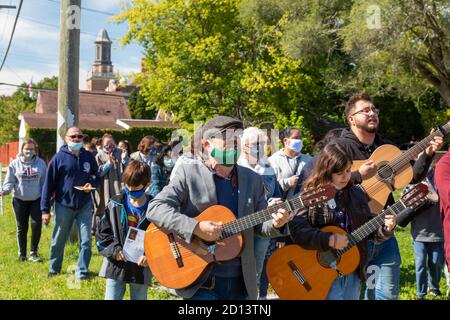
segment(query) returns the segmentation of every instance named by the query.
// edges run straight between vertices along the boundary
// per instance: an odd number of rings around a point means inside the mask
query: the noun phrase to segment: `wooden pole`
[[[58,88],[58,102],[57,125],[57,148],[56,153],[65,143],[64,139],[67,129],[74,126],[78,126],[79,120],[79,59],[80,37],[81,7],[81,0],[61,0],[60,15],[60,58]],[[73,224],[69,241],[74,242],[78,241],[78,232],[76,227],[76,223]]]

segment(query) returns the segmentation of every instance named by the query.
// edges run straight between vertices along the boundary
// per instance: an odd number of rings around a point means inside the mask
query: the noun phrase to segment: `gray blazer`
[[[198,222],[193,218],[209,207],[217,203],[216,189],[212,172],[202,161],[188,163],[184,163],[178,169],[177,173],[166,187],[150,202],[147,212],[147,218],[158,226],[168,230],[172,230],[188,242],[192,242],[194,229]],[[253,229],[249,229],[243,232],[243,236],[245,245],[241,257],[242,272],[249,299],[257,300],[257,285],[254,246],[254,233],[268,237],[276,237],[288,235],[287,225],[280,230],[274,227],[271,220],[257,226]],[[238,218],[267,208],[262,177],[246,167],[237,166],[239,195],[238,210]],[[177,294],[185,298],[191,298],[209,276],[208,270],[199,282],[187,288],[177,290]]]

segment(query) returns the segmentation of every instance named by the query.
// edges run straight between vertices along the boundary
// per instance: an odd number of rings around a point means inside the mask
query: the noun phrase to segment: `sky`
[[[0,72],[0,82],[19,84],[32,81],[37,82],[43,78],[58,75],[60,7],[59,0],[24,0],[11,47],[4,67]],[[86,89],[86,82],[87,72],[91,69],[95,56],[95,46],[94,42],[99,30],[103,28],[107,30],[112,41],[112,60],[114,67],[114,71],[124,74],[140,70],[140,60],[143,55],[143,49],[136,45],[120,46],[118,40],[127,32],[127,24],[117,24],[110,21],[110,16],[82,9],[81,22],[80,53],[80,89]],[[3,59],[13,27],[16,10],[0,9],[0,64]],[[82,8],[98,10],[103,12],[116,14],[120,12],[120,4],[125,0],[81,0]],[[0,86],[0,95],[11,94],[17,88]],[[0,5],[19,5],[20,0],[0,0]]]

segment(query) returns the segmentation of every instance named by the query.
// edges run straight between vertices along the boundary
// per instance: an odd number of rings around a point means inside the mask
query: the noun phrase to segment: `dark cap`
[[[239,120],[226,116],[216,116],[205,123],[205,125],[203,126],[201,131],[204,139],[208,139],[210,137],[215,133],[231,128],[243,129],[243,123]],[[207,133],[207,135],[204,134]]]

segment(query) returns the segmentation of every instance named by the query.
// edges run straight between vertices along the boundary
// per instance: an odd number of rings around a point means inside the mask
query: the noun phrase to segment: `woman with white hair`
[[[249,127],[243,131],[243,134],[241,138],[241,153],[237,164],[246,167],[252,170],[262,176],[266,193],[266,198],[269,203],[281,201],[281,191],[274,170],[271,166],[266,156],[264,151],[268,141],[267,134],[261,129],[254,127]],[[261,282],[261,277],[263,272],[265,259],[268,247],[271,239],[254,235],[254,242],[258,288],[260,288]],[[260,298],[265,296],[267,292],[267,282],[262,285],[266,290],[259,290],[260,294]]]

